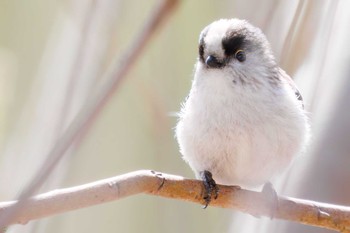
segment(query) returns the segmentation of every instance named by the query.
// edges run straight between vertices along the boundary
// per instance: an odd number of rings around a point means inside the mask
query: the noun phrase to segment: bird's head
[[[222,19],[212,23],[203,29],[200,35],[199,44],[199,57],[198,61],[201,69],[206,72],[215,72],[219,71],[232,73],[233,77],[235,77],[237,82],[248,82],[255,81],[259,82],[261,78],[266,77],[276,76],[276,72],[277,66],[269,44],[265,36],[259,28],[253,26],[245,20],[233,19]]]

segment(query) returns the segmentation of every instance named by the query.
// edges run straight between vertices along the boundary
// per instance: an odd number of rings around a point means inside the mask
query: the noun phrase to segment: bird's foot
[[[273,183],[268,182],[264,184],[262,191],[262,193],[265,197],[267,201],[270,208],[270,218],[273,219],[275,215],[275,214],[278,210],[279,206],[279,199],[277,193],[272,184]]]
[[[205,202],[204,209],[208,206],[212,199],[212,197],[215,199],[217,199],[218,195],[218,188],[215,181],[212,176],[211,172],[210,172],[206,170],[202,172],[201,171],[200,175],[203,181],[204,187],[204,191],[203,198]]]

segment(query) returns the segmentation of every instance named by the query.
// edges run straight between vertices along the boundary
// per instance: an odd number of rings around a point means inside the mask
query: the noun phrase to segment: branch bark
[[[35,196],[24,202],[20,201],[0,202],[0,219],[19,204],[24,204],[24,211],[20,211],[8,224],[25,224],[29,221],[42,218],[69,211],[104,203],[121,199],[130,196],[141,193],[193,202],[204,205],[202,196],[203,188],[202,182],[198,180],[186,179],[182,177],[148,170],[142,170],[74,187],[56,190]],[[277,208],[273,212],[273,217],[275,218],[298,222],[304,224],[321,227],[334,230],[341,232],[350,232],[350,207],[335,205],[279,196]],[[264,193],[245,190],[237,186],[228,186],[218,185],[219,189],[219,194],[217,199],[211,201],[210,206],[235,209],[256,216],[266,216],[271,217],[271,201]]]

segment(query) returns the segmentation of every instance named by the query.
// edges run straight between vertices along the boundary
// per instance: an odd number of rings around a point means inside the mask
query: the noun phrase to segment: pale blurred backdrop
[[[237,17],[245,19],[262,28],[270,41],[276,56],[281,65],[295,80],[303,95],[312,126],[312,139],[306,151],[297,158],[289,170],[273,183],[279,193],[290,196],[337,204],[350,205],[350,54],[350,0],[296,0],[290,1],[268,0],[230,0],[221,1],[199,0],[179,1],[178,8],[170,18],[157,32],[130,73],[92,126],[85,139],[74,144],[38,193],[55,189],[77,185],[141,169],[151,169],[193,178],[191,170],[180,157],[173,130],[176,123],[174,113],[178,111],[190,88],[194,63],[197,57],[198,37],[202,28],[216,19]],[[0,0],[0,201],[12,200],[30,183],[33,175],[42,164],[47,153],[90,95],[103,80],[103,75],[112,59],[116,57],[122,62],[124,53],[143,25],[158,1],[96,0],[34,0],[30,1]],[[143,195],[139,195],[115,202],[79,210],[32,222],[24,226],[11,226],[7,232],[49,232],[54,233],[103,232],[331,232],[324,230],[278,220],[258,219],[233,211],[210,207],[203,211],[200,205]]]

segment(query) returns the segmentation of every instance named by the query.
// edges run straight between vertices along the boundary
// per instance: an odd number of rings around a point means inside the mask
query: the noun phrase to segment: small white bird
[[[226,185],[237,185],[247,187],[261,185],[267,182],[275,175],[285,170],[290,163],[293,157],[301,151],[307,140],[309,126],[303,106],[302,97],[291,78],[277,65],[269,44],[265,36],[260,29],[253,26],[246,21],[237,19],[222,19],[212,23],[204,28],[200,35],[199,44],[199,56],[195,68],[194,80],[188,97],[184,103],[179,114],[179,121],[176,127],[176,136],[184,159],[194,171],[197,177],[203,179],[206,190],[204,197],[207,205],[210,201],[212,194],[217,195],[217,188],[215,182]]]

